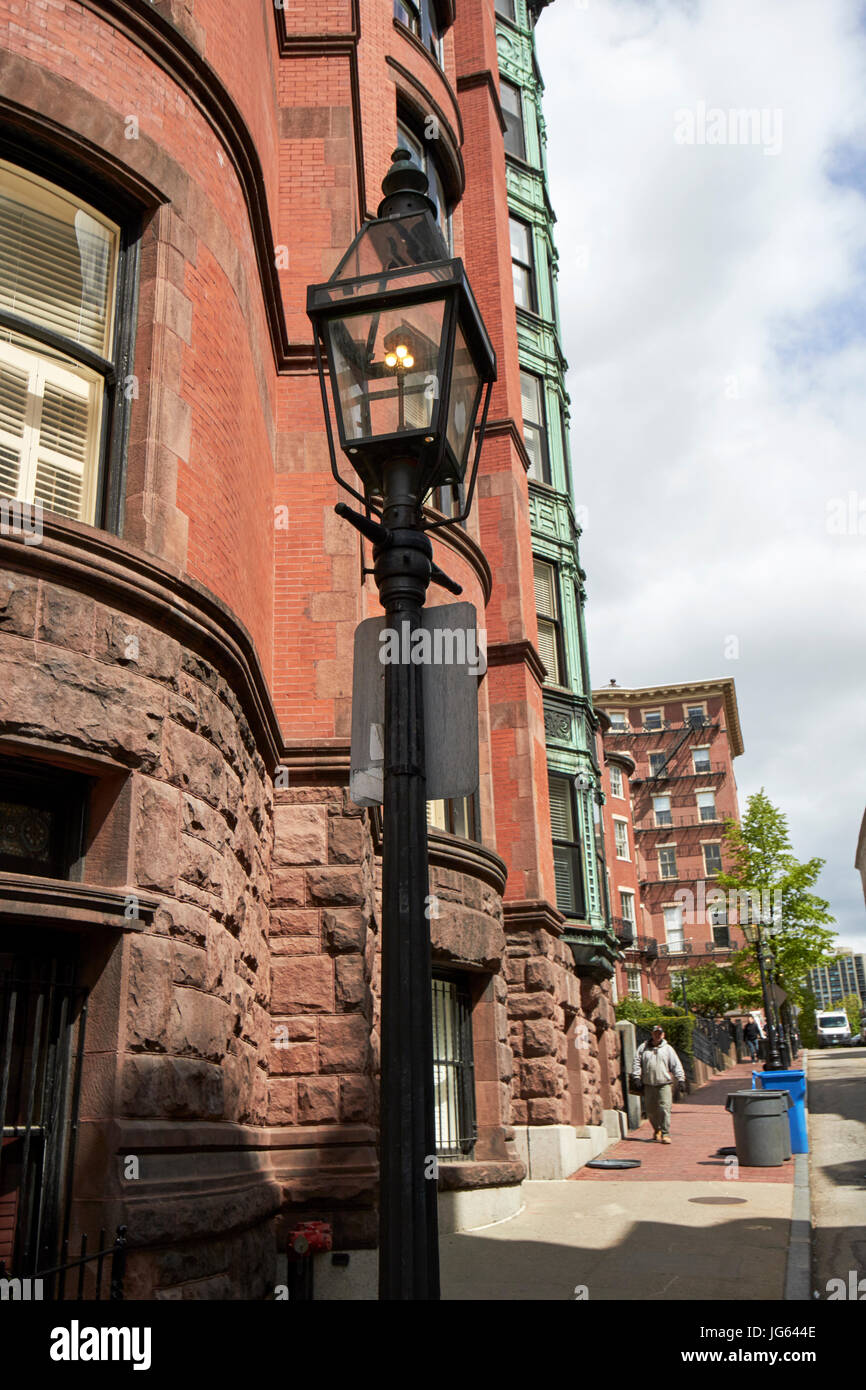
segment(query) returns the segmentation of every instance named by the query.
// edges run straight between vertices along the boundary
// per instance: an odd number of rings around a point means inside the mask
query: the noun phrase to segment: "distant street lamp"
[[[337,482],[364,506],[364,516],[342,503],[335,510],[373,543],[374,576],[389,627],[420,629],[427,588],[432,581],[459,595],[461,588],[432,563],[432,545],[425,532],[463,521],[470,510],[496,366],[495,355],[460,259],[450,257],[427,193],[427,176],[412,164],[409,152],[398,148],[384,182],[377,218],[364,223],[328,283],[308,287],[307,311],[312,323],[332,470]],[[399,662],[385,665],[379,1287],[379,1299],[439,1299],[435,1116],[434,1112],[431,949],[428,917],[428,868],[422,672],[419,664]],[[481,415],[471,472],[459,516],[432,521],[421,510],[432,488],[464,483],[480,409]],[[333,408],[340,448],[361,479],[362,493],[340,475],[330,414]]]
[[[774,1009],[774,1002],[769,995],[765,965],[764,947],[761,929],[762,924],[760,920],[741,923],[741,928],[746,939],[755,949],[761,984],[763,1005],[767,1028],[767,1056],[763,1070],[783,1070],[784,1068],[779,1046],[779,1040]]]

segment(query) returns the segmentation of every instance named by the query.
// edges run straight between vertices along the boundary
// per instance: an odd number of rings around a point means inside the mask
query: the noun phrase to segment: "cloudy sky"
[[[570,393],[576,500],[586,513],[581,559],[588,573],[590,657],[594,683],[631,685],[729,675],[735,678],[746,752],[736,763],[741,806],[761,786],[788,815],[795,854],[827,859],[818,890],[831,902],[842,944],[866,951],[866,910],[853,856],[866,801],[866,114],[866,11],[856,0],[559,0],[542,13],[537,32],[545,98],[552,197],[558,218],[559,288]],[[755,111],[742,129],[729,112]]]

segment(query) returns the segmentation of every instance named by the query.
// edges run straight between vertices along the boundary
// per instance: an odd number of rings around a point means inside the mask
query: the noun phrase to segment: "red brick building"
[[[305,299],[307,284],[327,278],[362,220],[375,213],[381,180],[399,141],[426,165],[443,226],[466,265],[500,363],[474,512],[465,529],[437,533],[436,558],[485,617],[489,670],[480,688],[481,779],[468,803],[431,806],[431,886],[440,908],[433,920],[441,1220],[446,1230],[515,1211],[524,1175],[562,1177],[605,1144],[622,1101],[609,985],[575,963],[556,904],[527,485],[493,1],[455,7],[449,0],[320,0],[302,5],[206,0],[0,0],[3,257],[0,285],[0,494],[22,505],[0,525],[0,958],[2,1022],[12,1040],[0,1183],[8,1257],[35,1270],[67,1239],[126,1224],[131,1248],[127,1297],[261,1298],[273,1289],[287,1233],[299,1219],[327,1220],[350,1265],[320,1267],[324,1296],[359,1296],[375,1287],[380,829],[348,799],[353,629],[377,608],[364,545],[337,517]]]
[[[738,927],[729,922],[729,904],[714,884],[715,874],[730,867],[723,845],[724,820],[739,817],[733,759],[744,752],[734,682],[731,678],[624,690],[613,683],[593,695],[610,724],[603,736],[608,792],[605,825],[614,916],[627,917],[634,902],[637,940],[625,953],[625,962],[618,976],[618,989],[638,997],[667,1002],[673,993],[679,1003],[678,969],[706,961],[725,962],[744,940]]]

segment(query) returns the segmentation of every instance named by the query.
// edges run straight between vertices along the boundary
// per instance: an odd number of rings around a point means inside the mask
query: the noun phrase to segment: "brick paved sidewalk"
[[[630,1182],[670,1180],[679,1181],[705,1181],[724,1177],[725,1159],[715,1152],[722,1146],[733,1146],[733,1120],[725,1109],[726,1098],[732,1091],[751,1088],[752,1063],[744,1063],[729,1069],[673,1107],[670,1146],[653,1141],[651,1128],[647,1120],[626,1139],[605,1151],[603,1158],[635,1158],[641,1161],[640,1168],[610,1170],[582,1168],[571,1176],[571,1180]],[[780,1167],[738,1168],[738,1181],[793,1184],[794,1164],[789,1160]]]

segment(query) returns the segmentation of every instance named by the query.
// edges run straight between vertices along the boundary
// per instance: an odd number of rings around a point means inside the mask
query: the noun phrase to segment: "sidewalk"
[[[525,1206],[515,1218],[484,1229],[441,1238],[442,1297],[447,1300],[696,1300],[764,1301],[783,1298],[792,1212],[793,1162],[778,1169],[739,1169],[735,1178],[725,1177],[725,1162],[714,1150],[733,1143],[732,1119],[723,1108],[728,1092],[751,1086],[751,1065],[740,1065],[719,1076],[674,1109],[671,1146],[654,1143],[648,1124],[605,1152],[604,1157],[640,1158],[641,1168],[613,1171],[582,1169],[565,1181],[524,1183]]]
[[[670,1146],[655,1142],[647,1120],[626,1139],[605,1151],[604,1158],[641,1159],[641,1167],[636,1169],[604,1171],[582,1168],[570,1180],[616,1182],[636,1182],[657,1180],[704,1181],[717,1176],[725,1179],[726,1160],[715,1153],[719,1148],[733,1145],[732,1117],[724,1109],[727,1095],[733,1091],[752,1088],[752,1063],[743,1063],[722,1073],[682,1102],[673,1105]],[[743,1168],[738,1171],[738,1182],[793,1184],[794,1166],[790,1161],[780,1168]]]

